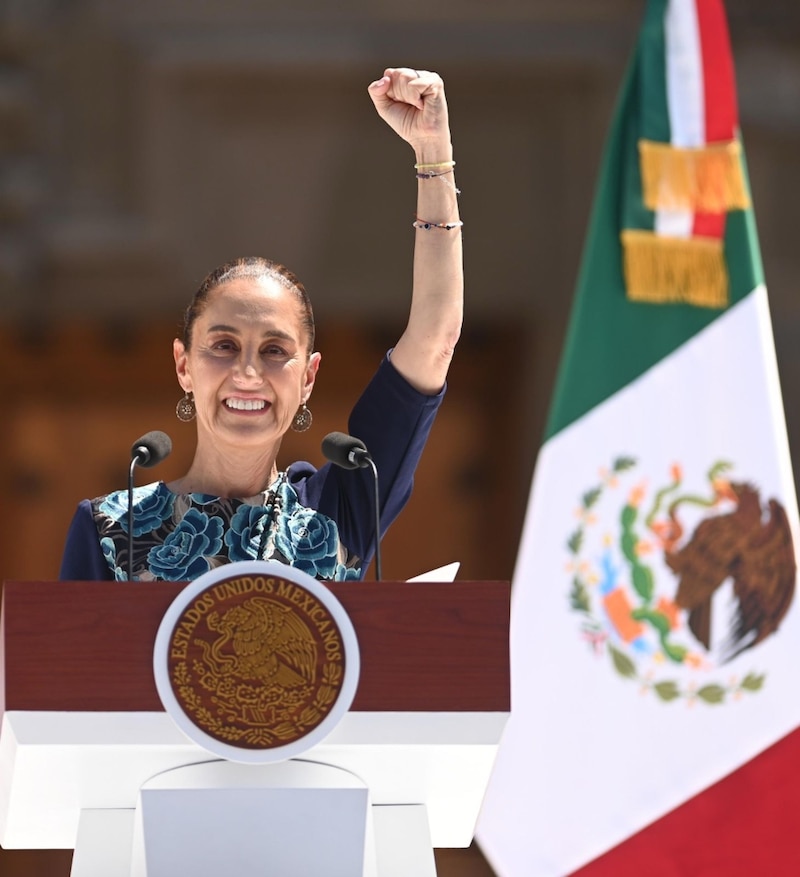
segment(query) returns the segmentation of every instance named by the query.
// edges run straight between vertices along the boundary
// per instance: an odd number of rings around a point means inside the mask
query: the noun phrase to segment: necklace
[[[280,472],[272,488],[267,492],[264,503],[265,513],[262,519],[263,525],[256,558],[261,560],[265,559],[264,555],[267,547],[268,538],[277,525],[282,508],[282,501],[280,495],[280,491],[286,478],[286,472]]]

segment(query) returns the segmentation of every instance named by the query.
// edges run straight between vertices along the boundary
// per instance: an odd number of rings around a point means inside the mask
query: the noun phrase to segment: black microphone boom
[[[171,453],[172,447],[171,439],[163,431],[155,430],[147,433],[137,440],[131,447],[131,459],[128,477],[128,511],[127,516],[128,534],[127,580],[133,581],[133,531],[134,525],[133,504],[134,470],[137,465],[147,468],[151,467],[161,462]]]
[[[329,461],[345,469],[365,468],[370,467],[373,474],[375,529],[375,572],[377,581],[382,581],[382,571],[379,496],[378,475],[377,468],[366,447],[362,441],[352,436],[339,432],[332,432],[325,437],[322,442],[322,452]]]

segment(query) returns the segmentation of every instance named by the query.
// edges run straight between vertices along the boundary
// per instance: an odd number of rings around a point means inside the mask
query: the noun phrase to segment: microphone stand
[[[134,524],[133,503],[134,475],[134,470],[139,461],[139,457],[138,453],[134,453],[130,463],[128,477],[128,508],[127,512],[128,530],[128,541],[127,576],[128,581],[133,581],[133,528]]]
[[[128,532],[128,540],[127,577],[129,582],[133,580],[133,534],[134,524],[133,505],[134,471],[137,464],[146,467],[151,467],[164,460],[171,452],[172,444],[169,436],[157,429],[146,434],[136,441],[131,449],[131,459],[128,476],[128,508],[127,512]]]
[[[378,477],[377,468],[371,456],[367,455],[366,459],[373,472],[375,527],[375,567],[376,581],[380,582],[382,579],[382,561],[381,554],[380,521],[379,500]]]
[[[363,442],[359,439],[340,432],[332,432],[323,439],[322,450],[325,457],[334,464],[344,469],[371,468],[373,476],[374,498],[373,502],[375,523],[375,567],[376,581],[382,581],[381,537],[380,524],[379,485],[377,467]]]

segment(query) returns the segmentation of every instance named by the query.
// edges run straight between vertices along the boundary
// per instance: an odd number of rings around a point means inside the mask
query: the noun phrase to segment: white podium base
[[[127,809],[95,809],[81,811],[75,848],[72,860],[71,877],[99,877],[103,875],[110,877],[130,877],[135,810]]]
[[[291,760],[280,764],[254,767],[222,761],[198,764],[163,772],[143,785],[136,810],[86,810],[81,813],[71,877],[170,877],[184,873],[199,877],[215,877],[231,872],[240,877],[303,877],[323,873],[330,877],[437,877],[425,805],[370,805],[367,787],[350,772],[329,765]]]
[[[436,877],[436,870],[427,812],[425,805],[383,805],[372,807],[377,869],[377,877]]]
[[[233,874],[243,877],[307,877],[316,873],[335,877],[377,877],[368,823],[369,793],[366,785],[350,772],[330,765],[292,759],[277,764],[253,766],[221,761],[186,766],[159,774],[142,785],[135,817],[131,877],[173,877],[182,873],[205,877]]]
[[[209,765],[209,754],[187,739],[165,713],[75,713],[5,712],[0,733],[0,846],[6,849],[43,849],[76,848],[72,877],[129,877],[134,833],[134,816],[141,789],[178,768]],[[468,847],[507,715],[503,713],[348,713],[327,738],[302,755],[304,759],[339,768],[358,778],[368,788],[373,829],[376,877],[435,877],[432,847]],[[247,771],[278,765],[246,766]]]

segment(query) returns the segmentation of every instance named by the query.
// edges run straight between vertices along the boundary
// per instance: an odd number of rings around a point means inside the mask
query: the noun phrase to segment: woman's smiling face
[[[263,448],[279,441],[289,428],[298,409],[311,395],[321,355],[308,352],[309,339],[297,295],[270,277],[238,277],[224,283],[211,291],[191,329],[190,346],[188,350],[180,340],[175,340],[174,349],[177,376],[182,388],[194,394],[197,415],[198,443],[210,438],[217,443],[233,442],[240,447],[250,443]]]

